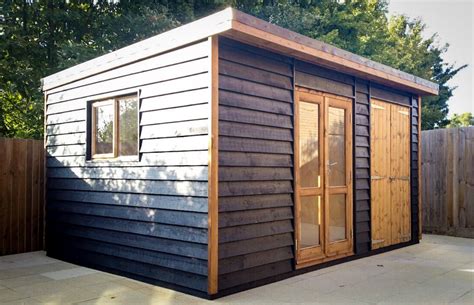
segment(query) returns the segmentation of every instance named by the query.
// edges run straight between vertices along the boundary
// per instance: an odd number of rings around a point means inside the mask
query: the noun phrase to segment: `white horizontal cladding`
[[[127,206],[136,207],[154,208],[172,210],[176,210],[194,212],[207,212],[208,205],[207,198],[200,197],[182,196],[155,195],[147,194],[110,193],[83,191],[70,191],[64,192],[60,190],[50,190],[48,193],[48,197],[55,200],[62,200],[80,202],[90,202],[96,204],[106,204]]]
[[[50,95],[61,91],[73,89],[74,88],[101,82],[114,78],[124,77],[130,75],[137,74],[152,70],[159,69],[169,66],[177,65],[185,62],[207,57],[209,52],[208,49],[207,40],[190,45],[175,50],[136,62],[111,70],[79,80],[74,82],[48,91]]]
[[[154,180],[193,181],[207,181],[208,171],[206,166],[155,166],[147,167],[143,166],[115,167],[81,167],[79,166],[66,168],[65,167],[53,168],[48,168],[48,177],[55,178],[73,178],[96,179],[101,179]]]
[[[184,78],[193,75],[207,72],[209,67],[208,58],[199,59],[175,65],[121,77],[108,79],[98,83],[95,83],[48,95],[47,103],[49,104],[76,99],[87,97],[93,99],[95,95],[105,94],[104,93],[136,88],[147,85],[154,84],[159,87],[161,83],[176,79]]]
[[[207,17],[155,36],[102,56],[54,74],[43,79],[43,90],[47,91],[59,86],[125,65],[131,62],[135,62],[145,58],[160,54],[175,48],[186,45],[229,30],[232,26],[232,22],[233,10],[229,8]]]
[[[46,134],[48,135],[52,135],[67,134],[72,133],[85,132],[86,128],[86,122],[84,121],[80,121],[76,122],[71,122],[59,124],[51,124],[46,126]]]
[[[86,152],[86,148],[85,144],[75,144],[73,145],[52,146],[48,146],[46,150],[48,156],[56,157],[57,156],[84,156]]]
[[[207,197],[208,187],[207,182],[189,181],[167,181],[145,180],[106,179],[65,179],[51,178],[47,180],[51,190],[52,189],[90,191],[119,192],[124,193],[151,194],[182,196],[188,196]]]
[[[71,111],[85,109],[87,100],[86,98],[81,98],[83,99],[69,101],[61,102],[60,103],[48,104],[46,106],[46,114],[49,115],[58,113],[62,113]]]
[[[184,107],[175,108],[160,110],[155,111],[145,112],[141,114],[141,118],[140,125],[144,125],[159,124],[171,122],[180,122],[184,121],[193,120],[205,119],[209,117],[209,106],[206,102],[206,104],[202,104]]]
[[[210,100],[210,96],[209,91],[205,88],[204,88],[187,91],[174,92],[170,94],[155,96],[147,98],[142,98],[140,110],[143,111],[149,111],[170,108],[180,107],[189,105],[206,103]]]
[[[81,110],[70,111],[70,112],[47,115],[46,124],[50,125],[51,124],[58,124],[72,122],[81,121],[85,121],[86,119],[86,113],[85,109],[79,109]]]
[[[159,152],[182,151],[189,151],[204,150],[208,149],[208,135],[202,135],[198,136],[193,136],[181,138],[170,138],[148,139],[143,140],[140,148],[140,152]]]
[[[62,147],[74,146],[69,144],[68,146],[54,147],[49,147],[50,153],[47,159],[47,167],[72,167],[85,166],[90,168],[93,167],[137,167],[160,166],[207,166],[208,162],[208,150],[196,151],[167,152],[149,153],[143,153],[139,161],[129,161],[109,159],[107,160],[97,160],[87,161],[85,157],[85,149],[81,149],[76,144],[74,150],[63,148]],[[61,152],[76,152],[76,154],[61,154]]]
[[[140,135],[141,139],[162,138],[179,137],[208,134],[208,118],[204,118],[198,120],[179,122],[166,123],[142,126]]]
[[[81,144],[85,144],[86,142],[86,136],[84,132],[79,132],[81,133],[76,133],[60,135],[47,135],[46,140],[46,146],[62,145]]]

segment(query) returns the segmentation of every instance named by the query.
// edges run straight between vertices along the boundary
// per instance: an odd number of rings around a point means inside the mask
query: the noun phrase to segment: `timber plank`
[[[292,206],[293,204],[293,200],[291,194],[268,194],[266,195],[237,196],[235,197],[221,197],[219,200],[219,212],[227,212],[234,211],[260,209],[271,208],[275,207]]]

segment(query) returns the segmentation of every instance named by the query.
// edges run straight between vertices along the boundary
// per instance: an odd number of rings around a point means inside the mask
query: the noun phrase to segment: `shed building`
[[[334,264],[420,242],[420,96],[438,94],[436,84],[298,34],[229,8],[215,14],[44,78],[43,87],[46,99],[45,142],[47,153],[47,252],[50,256],[205,297],[213,298]]]

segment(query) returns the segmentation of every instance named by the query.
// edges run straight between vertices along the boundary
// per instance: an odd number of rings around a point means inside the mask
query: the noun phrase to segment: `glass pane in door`
[[[328,156],[329,176],[328,178],[329,186],[346,186],[345,151],[345,110],[343,109],[333,107],[329,107],[328,112],[328,146],[329,151]]]
[[[299,170],[300,186],[303,187],[320,187],[320,166],[319,143],[319,105],[317,104],[305,102],[300,102],[299,105]]]
[[[301,212],[300,227],[301,236],[300,245],[301,248],[305,248],[314,246],[318,246],[320,243],[320,238],[321,212],[321,196],[301,196],[300,199]]]
[[[329,196],[329,241],[332,242],[346,239],[346,194],[334,194]]]

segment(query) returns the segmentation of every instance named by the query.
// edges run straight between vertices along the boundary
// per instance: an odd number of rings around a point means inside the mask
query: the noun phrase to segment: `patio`
[[[0,257],[0,304],[165,304],[263,304],[474,304],[474,240],[444,236],[424,235],[420,244],[312,272],[276,283],[226,297],[213,301],[208,301],[125,278],[56,260],[45,256],[45,252],[36,252]]]

